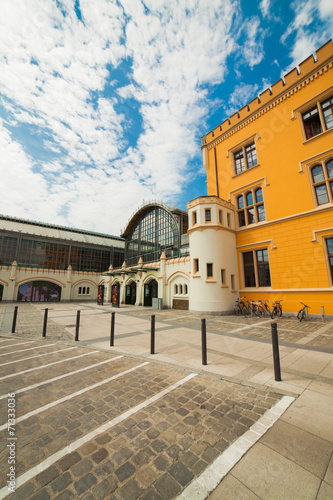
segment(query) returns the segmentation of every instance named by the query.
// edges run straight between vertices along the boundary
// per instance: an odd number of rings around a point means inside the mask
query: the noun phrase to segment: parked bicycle
[[[262,317],[263,313],[263,308],[261,302],[249,301],[247,301],[247,306],[248,314],[255,315],[259,317]]]
[[[244,315],[247,313],[245,312],[247,308],[245,303],[242,301],[247,297],[236,298],[236,303],[234,307],[234,311],[237,316]]]
[[[268,300],[262,301],[260,300],[259,302],[261,303],[262,311],[263,311],[263,315],[266,315],[267,312],[270,317],[271,315],[271,311],[268,304],[269,301]]]
[[[303,306],[303,308],[298,312],[297,317],[298,318],[300,322],[304,319],[308,319],[308,309],[310,309],[310,307],[305,304],[302,301],[301,303]]]
[[[273,320],[275,316],[280,317],[282,316],[282,309],[281,302],[284,300],[275,300],[273,304],[273,308],[271,312],[271,317]]]

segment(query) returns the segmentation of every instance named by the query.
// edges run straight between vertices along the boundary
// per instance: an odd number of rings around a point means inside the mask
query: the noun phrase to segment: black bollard
[[[80,312],[78,309],[77,313],[76,324],[75,337],[75,341],[78,341],[79,339],[79,334],[80,318]]]
[[[274,369],[275,377],[275,381],[281,381],[280,359],[279,356],[278,336],[277,327],[277,323],[273,322],[271,325],[272,342],[273,350]]]
[[[111,325],[110,342],[110,346],[114,346],[114,342],[115,324],[115,312],[112,312],[111,315]]]
[[[18,310],[18,306],[15,306],[14,312],[12,325],[12,329],[11,333],[15,333],[16,325]]]
[[[206,319],[202,318],[204,319],[201,319],[201,326],[202,346],[202,365],[207,365],[207,348],[206,329]]]
[[[155,315],[152,315],[151,318],[151,347],[150,354],[155,354]]]
[[[47,324],[48,314],[48,308],[46,308],[44,314],[43,330],[42,335],[44,337],[46,337]]]

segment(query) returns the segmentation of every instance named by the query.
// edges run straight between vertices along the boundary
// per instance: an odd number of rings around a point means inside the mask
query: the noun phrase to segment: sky
[[[301,62],[333,36],[333,0],[94,0],[1,0],[0,35],[0,214],[89,230],[119,236],[131,217],[142,204],[155,200],[186,210],[187,201],[207,194],[201,148],[201,137],[243,106]]]

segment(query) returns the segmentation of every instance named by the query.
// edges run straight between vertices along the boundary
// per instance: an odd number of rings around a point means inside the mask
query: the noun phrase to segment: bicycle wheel
[[[280,317],[282,316],[282,308],[280,305],[277,311],[277,316]]]
[[[254,310],[254,314],[259,317],[262,317],[263,313],[263,310],[261,308],[257,308]]]
[[[305,318],[305,313],[304,309],[302,309],[298,312],[297,317],[298,318],[300,322]]]
[[[242,309],[242,315],[245,316],[249,316],[251,314],[251,310],[245,305],[244,306]]]
[[[275,306],[271,312],[271,318],[274,319],[277,313],[276,310]]]
[[[239,306],[235,306],[234,309],[235,314],[238,316],[240,316],[242,312]]]

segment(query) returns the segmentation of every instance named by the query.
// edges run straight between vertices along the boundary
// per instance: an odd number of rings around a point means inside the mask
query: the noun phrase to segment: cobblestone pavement
[[[129,314],[135,317],[149,319],[154,313],[156,321],[164,321],[171,325],[201,329],[201,318],[206,318],[207,330],[245,337],[271,340],[271,322],[268,316],[261,318],[255,316],[251,317],[225,316],[206,316],[185,311],[173,310],[167,310],[157,311],[150,308],[137,307],[133,310],[129,310]],[[329,319],[324,320],[316,318],[307,321],[299,322],[296,317],[286,315],[273,320],[278,324],[279,341],[292,344],[298,344],[333,350],[333,321]],[[44,312],[45,306],[41,304],[21,303],[19,307],[16,332],[32,338],[40,337],[42,333]],[[69,340],[73,339],[75,327],[75,315],[68,315],[68,322],[65,326],[49,318],[47,332],[52,338],[58,340]],[[112,309],[109,305],[102,309],[97,305],[77,304],[77,309],[83,309],[86,313],[90,310],[108,314]],[[6,304],[0,304],[0,332],[4,316]],[[48,308],[52,313],[52,306],[60,308],[62,304],[48,304]],[[14,309],[14,305],[7,305],[7,308]]]
[[[6,476],[9,472],[8,457],[15,458],[16,491],[10,495],[14,499],[70,499],[74,498],[122,500],[146,499],[174,499],[215,460],[232,443],[241,436],[281,399],[281,395],[271,390],[242,385],[222,380],[218,377],[197,373],[173,366],[142,361],[130,356],[116,356],[112,353],[97,351],[70,342],[62,343],[47,339],[29,340],[25,337],[1,336],[0,341],[0,373],[1,423],[0,460],[1,480],[0,499],[7,495]],[[10,436],[7,427],[7,400],[9,408],[15,406],[16,422]],[[14,394],[15,404],[9,404],[8,393]]]

